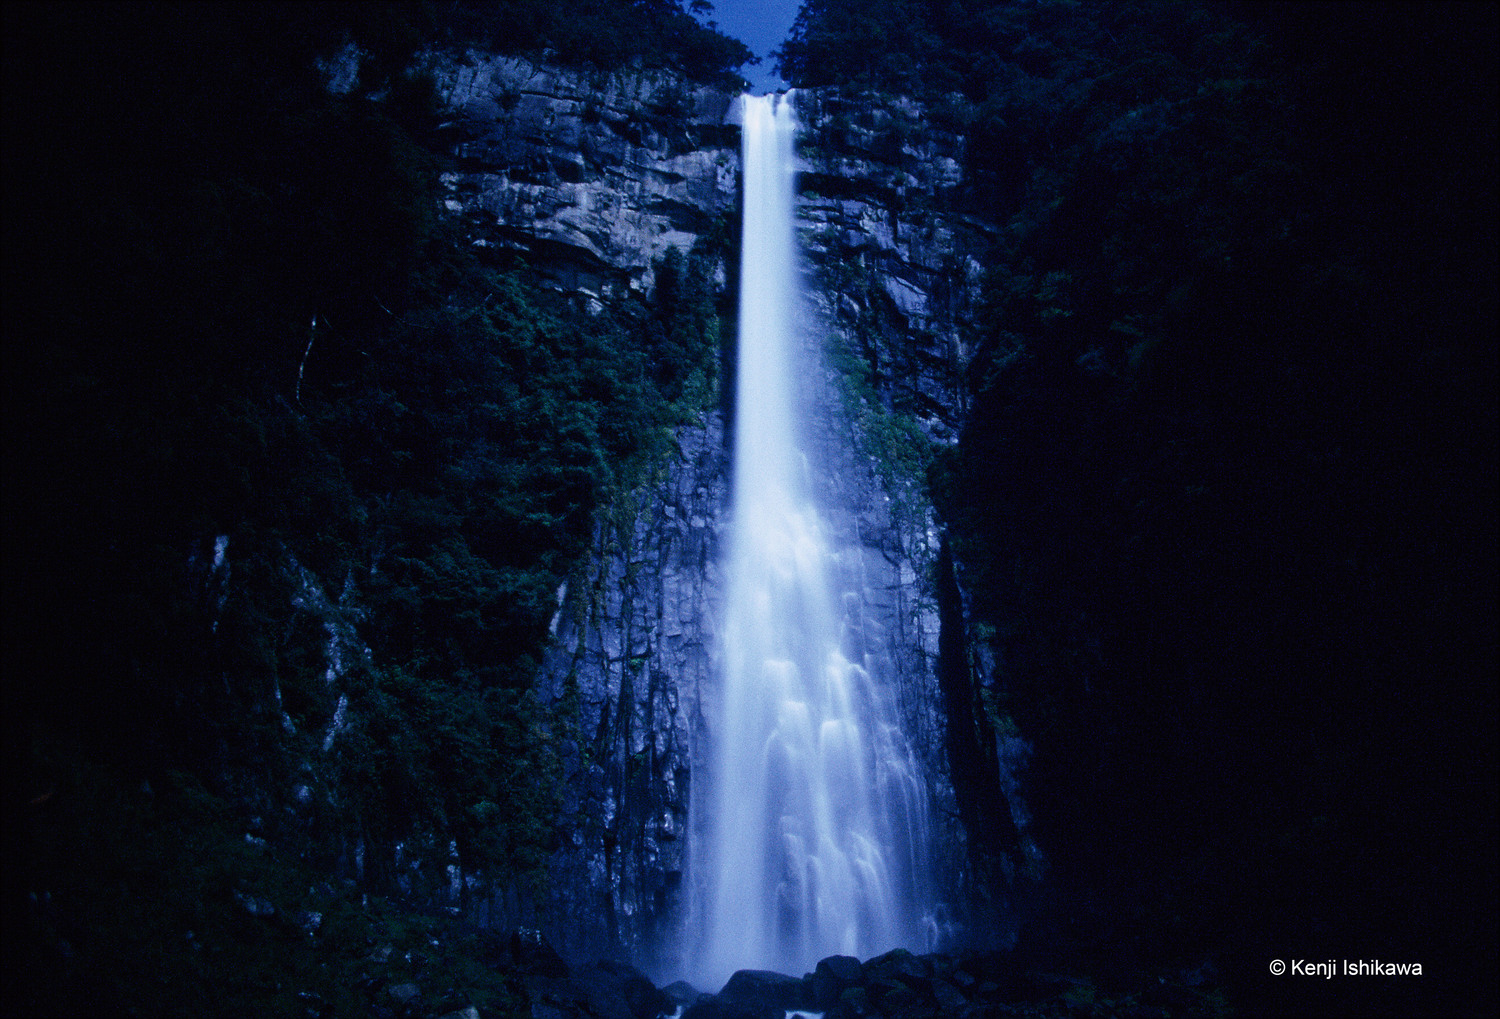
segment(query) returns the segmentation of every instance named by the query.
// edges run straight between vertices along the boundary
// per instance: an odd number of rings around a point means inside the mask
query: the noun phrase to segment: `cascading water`
[[[801,286],[794,230],[794,113],[788,97],[743,97],[744,200],[732,536],[721,652],[720,711],[710,721],[707,787],[695,802],[691,872],[699,902],[691,925],[699,943],[689,963],[702,987],[713,987],[742,967],[801,974],[827,954],[867,957],[894,947],[924,947],[920,886],[926,879],[926,798],[896,716],[892,695],[868,666],[862,641],[860,592],[843,590],[860,551],[830,549],[824,522],[841,508],[816,506],[810,478],[806,382],[822,378],[819,356],[798,331]]]

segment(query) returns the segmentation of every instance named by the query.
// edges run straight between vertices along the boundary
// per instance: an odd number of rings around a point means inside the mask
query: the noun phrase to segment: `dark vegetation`
[[[967,188],[945,199],[1001,227],[991,256],[968,381],[974,406],[959,444],[938,459],[931,484],[995,669],[973,678],[974,727],[987,736],[1017,731],[1035,747],[1023,787],[1050,868],[1032,902],[1001,874],[1019,853],[998,784],[984,792],[1007,823],[976,834],[977,865],[1022,925],[1022,948],[1087,958],[1122,971],[1144,959],[1213,966],[1244,1009],[1342,1013],[1492,1012],[1496,939],[1496,23],[1493,5],[862,2],[812,0],[779,57],[791,82],[919,95],[935,122],[969,136]],[[1424,982],[1334,980],[1314,989],[1266,976],[1271,958],[1432,958]]]
[[[5,921],[7,1014],[179,1014],[369,1014],[371,951],[435,966],[490,1014],[511,999],[497,971],[463,973],[464,953],[434,963],[433,922],[381,905],[405,889],[397,846],[454,846],[461,871],[525,888],[553,843],[558,769],[552,746],[569,721],[536,703],[530,687],[559,586],[585,549],[598,514],[660,456],[672,426],[712,397],[718,326],[701,253],[668,255],[650,298],[585,315],[534,285],[524,264],[481,259],[438,213],[437,101],[430,77],[410,69],[419,46],[489,45],[609,70],[633,61],[720,81],[748,54],[665,0],[621,4],[248,4],[8,5],[5,14]],[[332,94],[317,66],[353,42],[364,52],[353,91]]]
[[[460,0],[441,8],[437,36],[444,45],[472,46],[483,51],[545,53],[562,63],[587,65],[607,70],[635,63],[678,70],[689,78],[734,88],[740,86],[739,68],[759,61],[744,44],[705,26],[698,20],[711,14],[713,5],[705,0],[571,0],[566,4],[542,3],[531,0]]]
[[[557,787],[552,741],[568,723],[528,691],[555,597],[599,515],[655,458],[667,427],[711,397],[716,329],[700,252],[668,257],[651,298],[587,317],[534,285],[524,264],[477,257],[436,214],[442,161],[431,84],[409,59],[421,45],[486,47],[608,69],[638,62],[722,82],[747,54],[667,1],[516,3],[6,6],[4,40],[5,1010],[36,1014],[373,1014],[400,978],[420,979],[432,1014],[473,1002],[487,1016],[520,1004],[509,947],[403,910],[394,843],[455,843],[462,869],[524,887],[550,848]],[[1000,227],[974,335],[970,423],[930,473],[964,586],[997,665],[968,691],[977,734],[1020,733],[1035,749],[1022,785],[1048,865],[1032,901],[1002,875],[1012,838],[975,838],[976,870],[1023,925],[1019,952],[1095,975],[1060,992],[1058,1014],[1105,1013],[1140,1002],[1104,991],[1171,964],[1182,999],[1266,1011],[1494,1013],[1496,921],[1495,15],[1493,5],[1283,5],[814,1],[781,54],[792,81],[909,93],[970,140],[965,189],[944,199]],[[1270,958],[1420,960],[1422,980],[1279,984],[1262,975]],[[331,95],[315,68],[353,40],[364,53],[355,90]],[[340,706],[324,675],[337,653],[348,712],[325,755]],[[975,790],[992,817],[1010,816],[994,786]],[[309,806],[289,813],[275,797],[303,784]],[[358,640],[333,639],[358,608]],[[229,573],[211,566],[222,534]]]

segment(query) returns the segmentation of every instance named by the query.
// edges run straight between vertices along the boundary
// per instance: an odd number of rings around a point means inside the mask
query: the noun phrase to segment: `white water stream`
[[[857,643],[860,593],[835,589],[841,551],[829,547],[825,522],[841,508],[816,506],[809,481],[808,429],[798,392],[822,371],[816,345],[807,344],[798,329],[801,283],[794,227],[794,111],[786,96],[744,97],[743,106],[744,207],[732,529],[718,715],[709,719],[710,775],[693,823],[691,875],[699,901],[689,929],[689,966],[699,987],[715,990],[736,969],[768,969],[800,976],[829,954],[867,958],[898,946],[924,950],[922,907],[914,890],[925,880],[926,805],[912,756],[897,724],[892,692],[881,688]]]

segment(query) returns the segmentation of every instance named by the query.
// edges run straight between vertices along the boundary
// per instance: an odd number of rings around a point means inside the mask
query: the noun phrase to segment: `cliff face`
[[[804,128],[799,208],[810,289],[811,336],[824,339],[825,374],[807,381],[807,394],[825,412],[811,457],[822,466],[823,500],[847,511],[829,522],[846,598],[855,611],[868,663],[900,691],[905,727],[929,775],[937,825],[937,899],[955,901],[965,839],[954,823],[942,696],[937,685],[938,611],[931,580],[939,544],[920,469],[929,442],[952,442],[964,412],[960,386],[964,328],[976,297],[984,227],[943,210],[960,179],[961,137],[914,129],[923,111],[816,91],[797,96]],[[730,478],[724,423],[716,412],[677,431],[672,452],[629,506],[614,506],[599,525],[589,565],[561,596],[541,689],[553,703],[576,705],[576,739],[563,748],[567,787],[547,903],[535,921],[564,952],[581,957],[624,948],[651,969],[668,974],[690,902],[686,831],[695,774],[708,757],[717,676],[715,626],[723,605],[720,563]],[[518,252],[549,284],[589,308],[651,292],[654,262],[671,246],[686,251],[709,234],[735,228],[739,152],[730,96],[654,73],[595,78],[505,59],[475,58],[440,70],[461,169],[444,175],[447,211],[463,218],[475,246]],[[721,314],[732,318],[734,265],[715,265]],[[484,918],[496,924],[524,920],[498,896],[485,901]],[[950,931],[954,918],[943,906],[934,924]]]
[[[581,958],[627,949],[644,960],[667,940],[680,898],[699,690],[712,676],[713,621],[718,617],[720,520],[727,501],[728,466],[718,414],[677,430],[667,457],[627,505],[614,505],[600,517],[587,565],[560,594],[551,645],[538,686],[541,697],[573,714],[573,738],[560,748],[565,784],[556,851],[548,868],[549,891],[538,913],[498,892],[480,897],[478,920],[498,926],[535,923],[564,953]],[[472,58],[468,64],[445,67],[440,77],[462,170],[445,174],[446,209],[463,220],[475,246],[518,254],[549,284],[591,310],[651,293],[656,263],[671,247],[686,252],[734,216],[738,133],[724,122],[732,97],[654,72],[594,78],[508,59]],[[722,292],[730,268],[720,260],[712,273]]]
[[[972,353],[965,344],[979,292],[982,255],[995,229],[957,210],[956,198],[963,186],[964,137],[937,125],[919,103],[877,94],[849,94],[831,88],[796,92],[804,126],[803,152],[807,161],[800,181],[806,250],[814,271],[816,296],[841,343],[870,382],[883,409],[914,417],[928,437],[941,444],[955,441],[966,409],[962,372]]]
[[[733,96],[656,71],[593,76],[533,65],[520,59],[474,57],[468,62],[440,67],[441,88],[453,115],[446,127],[456,135],[455,151],[465,169],[444,175],[447,211],[465,217],[475,245],[518,252],[558,288],[592,301],[606,301],[649,290],[654,282],[652,263],[671,246],[686,250],[734,211],[737,132],[723,122]]]

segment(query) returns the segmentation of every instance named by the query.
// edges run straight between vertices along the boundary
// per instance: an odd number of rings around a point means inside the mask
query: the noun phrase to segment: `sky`
[[[739,39],[763,61],[757,65],[746,65],[741,72],[751,83],[752,91],[759,93],[785,88],[787,84],[775,75],[769,53],[785,39],[801,5],[799,0],[712,0],[714,9],[709,17],[723,34]]]

